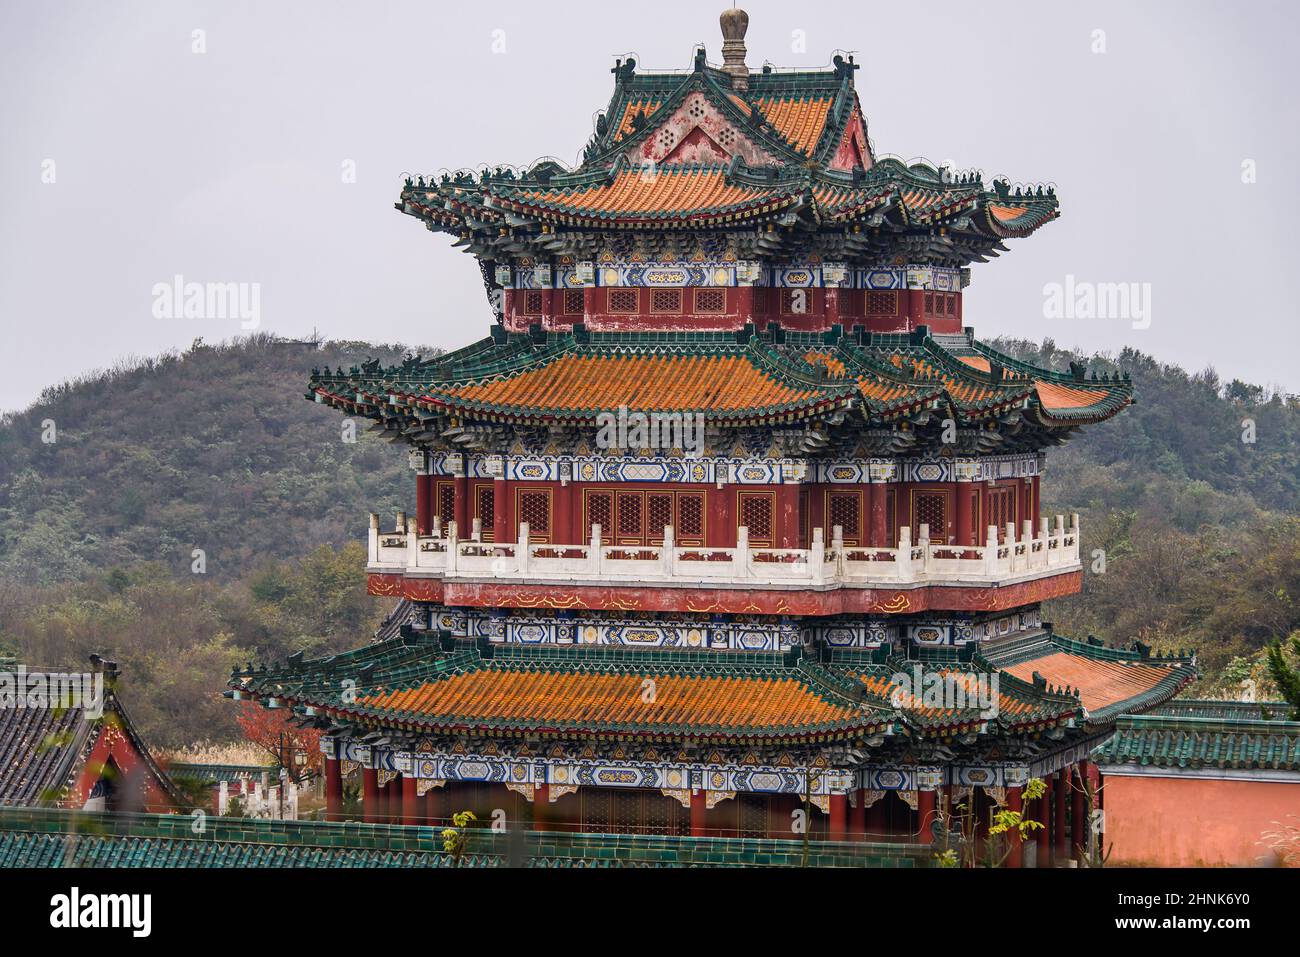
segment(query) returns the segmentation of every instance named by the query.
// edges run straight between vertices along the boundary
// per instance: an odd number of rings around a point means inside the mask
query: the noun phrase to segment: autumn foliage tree
[[[316,774],[320,772],[322,760],[320,749],[321,732],[316,729],[299,727],[290,721],[286,711],[268,709],[251,702],[244,702],[236,720],[246,739],[272,756],[278,765],[283,763],[293,781],[300,781],[305,773]],[[305,755],[305,763],[299,766],[293,757],[300,749]]]

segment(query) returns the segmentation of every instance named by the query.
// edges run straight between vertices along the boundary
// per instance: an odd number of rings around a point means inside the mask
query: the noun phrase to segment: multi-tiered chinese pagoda
[[[487,338],[434,359],[313,374],[306,395],[411,446],[413,509],[391,530],[370,519],[369,590],[401,601],[375,642],[350,653],[235,673],[234,696],[288,709],[324,728],[330,815],[342,814],[343,779],[363,781],[365,819],[424,823],[466,808],[539,829],[789,838],[806,805],[813,835],[834,840],[929,840],[936,812],[954,805],[1019,808],[1028,779],[1047,778],[1053,790],[1025,811],[1047,823],[1036,860],[1082,836],[1088,751],[1112,730],[1115,716],[1167,700],[1194,675],[1194,662],[1059,637],[1041,620],[1040,603],[1081,589],[1079,521],[1039,513],[1045,450],[1132,401],[1127,379],[1034,368],[983,345],[963,323],[969,268],[1058,216],[1056,192],[875,156],[856,87],[854,58],[836,56],[829,70],[748,69],[744,12],[724,13],[722,66],[697,51],[690,71],[645,73],[629,58],[615,64],[613,93],[576,170],[556,164],[408,179],[396,207],[476,257],[496,319]],[[601,440],[602,414],[703,416],[702,442],[691,449]],[[992,708],[977,698],[997,678]],[[926,696],[938,676],[946,696]]]

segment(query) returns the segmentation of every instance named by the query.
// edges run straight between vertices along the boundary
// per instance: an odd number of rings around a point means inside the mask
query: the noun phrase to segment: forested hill
[[[375,356],[388,364],[400,360],[403,347],[331,342],[320,346],[278,340],[262,335],[215,347],[197,343],[185,352],[127,365],[48,390],[32,408],[0,421],[0,576],[31,584],[80,579],[87,574],[147,561],[188,574],[195,548],[203,551],[208,575],[221,581],[243,576],[262,561],[302,556],[320,543],[341,544],[363,536],[369,509],[389,513],[403,507],[410,482],[405,456],[387,442],[368,435],[366,421],[355,422],[355,442],[346,442],[341,416],[304,400],[305,384],[313,366],[347,367]]]
[[[77,665],[90,650],[121,658],[136,720],[162,744],[233,735],[232,709],[218,697],[234,661],[339,650],[366,640],[384,607],[364,593],[365,513],[409,508],[412,485],[404,450],[357,427],[355,443],[345,441],[342,416],[303,399],[311,368],[349,366],[373,357],[395,364],[405,348],[357,343],[297,344],[259,336],[129,364],[50,389],[32,408],[0,418],[0,650],[42,665]],[[1127,643],[1137,636],[1160,647],[1196,646],[1209,679],[1202,692],[1252,674],[1260,679],[1259,650],[1300,627],[1300,402],[1239,382],[1222,383],[1212,372],[1190,373],[1130,350],[1115,357],[1083,356],[1045,344],[1003,341],[997,347],[1037,364],[1061,369],[1071,360],[1132,375],[1139,402],[1115,420],[1089,429],[1049,455],[1044,511],[1083,513],[1086,574],[1083,596],[1053,603],[1047,611],[1061,631]],[[195,548],[204,553],[203,575],[194,574]]]

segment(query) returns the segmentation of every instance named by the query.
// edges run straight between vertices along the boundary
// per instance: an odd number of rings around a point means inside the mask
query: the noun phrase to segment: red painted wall
[[[1134,866],[1202,867],[1209,866],[1249,866],[1272,861],[1272,853],[1262,841],[1263,832],[1277,828],[1273,822],[1295,821],[1300,811],[1300,782],[1291,784],[1230,780],[1202,780],[1187,778],[1104,775],[1105,843],[1114,846],[1110,863]]]
[[[104,776],[106,767],[115,766],[119,775],[114,779],[118,790],[117,801],[121,810],[139,812],[164,813],[176,810],[153,771],[130,737],[120,725],[113,713],[109,712],[101,723],[96,741],[66,802],[71,807],[80,808],[84,806],[97,782]]]

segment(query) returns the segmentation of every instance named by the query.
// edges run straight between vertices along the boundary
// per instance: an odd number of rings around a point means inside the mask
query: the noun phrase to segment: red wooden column
[[[870,502],[869,529],[869,543],[871,547],[878,548],[890,547],[890,534],[887,528],[887,484],[873,482],[868,487]]]
[[[831,793],[829,797],[829,819],[828,823],[829,831],[828,838],[832,841],[848,841],[847,816],[847,807],[848,803],[847,794],[843,793]]]
[[[417,778],[404,775],[401,779],[402,784],[401,797],[402,804],[401,823],[407,826],[415,826],[421,824],[420,802],[417,796]]]
[[[1088,761],[1084,760],[1075,765],[1076,775],[1074,782],[1072,809],[1071,842],[1074,858],[1081,863],[1086,853],[1087,819],[1087,807],[1085,791]]]
[[[865,840],[865,836],[867,831],[865,802],[866,798],[866,789],[858,789],[855,795],[855,802],[850,811],[849,829],[852,840],[859,841]]]
[[[378,773],[376,769],[366,767],[363,771],[363,816],[366,823],[381,823],[383,816],[381,805],[382,800],[378,784]]]
[[[1044,782],[1047,789],[1038,800],[1035,818],[1043,826],[1035,832],[1036,848],[1036,867],[1043,868],[1050,866],[1051,846],[1051,820],[1053,783],[1050,777],[1045,777]]]
[[[535,785],[532,806],[534,831],[549,831],[549,813],[550,809],[549,784],[543,783]]]
[[[571,536],[571,531],[573,524],[574,485],[571,481],[562,484],[555,488],[554,506],[555,512],[551,519],[551,528],[550,537],[552,543],[567,544],[581,544],[580,538],[576,543]]]
[[[690,823],[691,836],[698,837],[706,836],[706,823],[707,817],[706,792],[700,788],[691,791]]]
[[[332,821],[342,820],[342,799],[343,793],[341,768],[338,759],[332,758],[325,758],[326,819]]]
[[[728,299],[734,299],[738,321],[737,328],[748,322],[753,321],[754,315],[754,287],[750,285],[739,285],[729,291]]]
[[[1018,869],[1023,866],[1023,843],[1019,827],[1010,829],[1006,832],[1009,846],[1009,853],[1006,860],[1006,867]],[[1010,811],[1023,813],[1024,809],[1022,795],[1022,788],[1018,786],[1010,786],[1006,790],[1007,809]]]
[[[1067,798],[1070,788],[1069,767],[1059,770],[1053,785],[1053,791],[1055,810],[1053,823],[1054,855],[1054,863],[1058,864],[1066,860],[1069,854],[1067,838],[1066,815]]]
[[[973,527],[974,517],[974,489],[971,483],[959,482],[955,484],[956,514],[956,544],[966,546],[978,545],[976,531]]]
[[[498,544],[511,542],[513,538],[513,531],[511,511],[511,503],[509,499],[509,484],[501,477],[497,477],[493,483],[493,527],[494,543]]]
[[[469,540],[472,529],[471,516],[472,512],[469,500],[469,482],[465,474],[454,476],[454,513],[457,529],[457,535],[460,540]]]
[[[432,475],[420,473],[416,475],[416,519],[417,533],[422,536],[430,534],[432,529],[431,514],[431,508],[433,489],[433,479]]]
[[[800,484],[793,482],[784,482],[777,487],[776,548],[793,549],[799,547],[799,528],[800,524],[799,503]]]
[[[919,831],[917,837],[918,842],[924,844],[932,843],[933,837],[931,827],[936,815],[937,794],[935,790],[917,789],[918,802],[917,807],[918,813]]]

